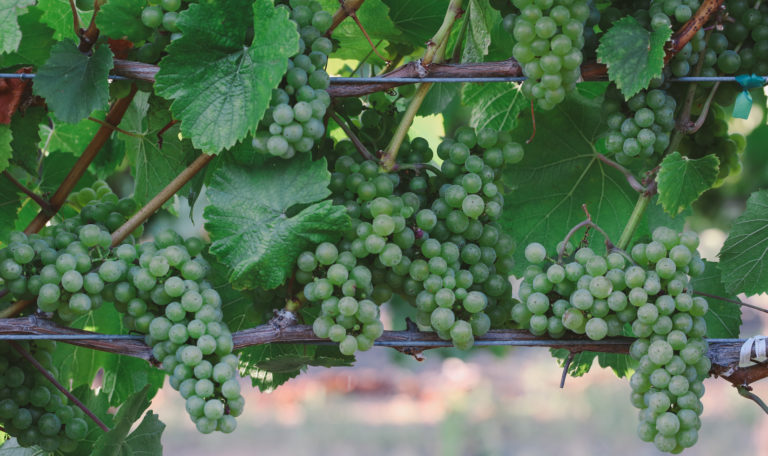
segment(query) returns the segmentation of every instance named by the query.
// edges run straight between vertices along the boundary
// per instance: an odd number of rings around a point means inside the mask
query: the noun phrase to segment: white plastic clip
[[[740,356],[739,367],[747,367],[755,364],[753,360],[760,362],[765,361],[768,357],[766,355],[767,349],[766,345],[768,340],[768,337],[764,336],[753,336],[746,340],[742,346],[740,352]],[[751,355],[753,346],[754,346],[755,355],[754,359]]]

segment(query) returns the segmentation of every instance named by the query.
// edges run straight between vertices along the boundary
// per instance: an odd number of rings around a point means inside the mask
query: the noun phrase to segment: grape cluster
[[[670,134],[675,125],[675,112],[676,104],[675,99],[661,89],[642,91],[631,98],[625,103],[620,93],[615,89],[609,91],[606,96],[603,108],[608,113],[607,122],[608,130],[605,136],[605,147],[607,154],[613,155],[617,162],[625,165],[632,162],[636,158],[648,158],[662,155],[668,147],[670,140]]]
[[[289,9],[291,20],[295,22],[300,35],[299,52],[288,61],[288,69],[279,87],[273,90],[270,106],[252,141],[253,148],[258,152],[290,159],[297,152],[309,152],[318,140],[324,137],[325,129],[323,119],[331,100],[326,91],[330,83],[329,77],[324,69],[333,47],[331,41],[322,35],[332,23],[332,15],[323,9],[317,0],[291,0],[289,4],[281,4]]]
[[[676,453],[693,445],[697,441],[702,407],[699,399],[704,393],[703,381],[712,365],[707,356],[705,315],[708,309],[707,301],[700,297],[694,297],[689,277],[701,274],[705,263],[697,256],[698,237],[692,232],[678,233],[666,227],[659,227],[653,231],[650,242],[636,244],[631,250],[629,263],[625,253],[613,252],[600,256],[585,246],[574,253],[571,245],[558,245],[570,261],[550,263],[546,268],[547,250],[539,243],[528,244],[525,251],[526,260],[531,263],[525,271],[519,294],[521,301],[512,309],[512,319],[538,336],[547,333],[553,337],[561,337],[567,332],[586,335],[593,340],[622,335],[625,325],[630,325],[632,334],[637,338],[630,347],[630,355],[639,363],[630,380],[632,405],[640,409],[638,435],[645,441],[653,441],[659,450]]]
[[[536,100],[539,107],[547,111],[563,101],[567,92],[573,89],[581,76],[580,67],[583,60],[582,50],[584,43],[584,27],[590,16],[589,2],[585,0],[513,0],[513,4],[520,10],[520,14],[511,19],[508,15],[503,22],[516,41],[512,51],[514,57],[522,66],[524,75],[528,78],[522,85],[523,92],[529,99]]]
[[[298,257],[296,280],[304,285],[304,298],[320,307],[320,315],[313,324],[316,335],[338,341],[345,355],[370,348],[383,329],[379,316],[378,304],[386,302],[396,293],[417,308],[416,322],[421,330],[432,330],[459,348],[470,348],[476,337],[488,331],[494,318],[501,322],[511,306],[511,289],[506,277],[513,266],[511,256],[515,246],[511,238],[502,232],[496,222],[501,215],[503,200],[497,184],[502,166],[522,160],[522,147],[502,132],[461,128],[454,138],[443,141],[436,152],[443,161],[439,172],[401,163],[399,173],[381,174],[377,162],[359,159],[348,141],[338,142],[330,187],[336,204],[345,205],[354,225],[337,246],[324,242],[313,252],[304,252]],[[403,148],[408,161],[433,156],[425,139],[415,138]]]
[[[144,25],[149,28],[155,30],[162,28],[165,31],[172,33],[178,33],[180,31],[177,25],[179,11],[182,7],[182,0],[150,0],[145,8],[141,11],[141,20]]]
[[[7,343],[1,343],[0,348],[0,378],[2,386],[0,390],[0,422],[5,433],[16,438],[19,444],[24,447],[38,446],[46,452],[74,453],[77,449],[79,442],[85,438],[89,431],[90,422],[81,409],[67,403],[67,398],[60,392],[20,354]],[[53,365],[51,354],[56,346],[55,342],[42,340],[28,343],[18,342],[19,346],[32,354],[43,367],[55,376],[58,369]]]
[[[110,231],[120,226],[138,207],[131,198],[119,199],[103,181],[97,181],[92,188],[85,188],[71,195],[70,202],[81,209],[80,214],[55,225],[44,228],[39,234],[27,235],[21,232],[11,233],[9,245],[0,251],[0,277],[10,300],[27,300],[36,299],[37,307],[42,312],[54,313],[57,318],[67,322],[100,307],[104,301],[105,277],[103,270],[108,269],[104,262],[110,255],[111,236]]]
[[[198,238],[190,238],[185,241],[176,233],[169,230],[158,234],[153,241],[138,246],[128,243],[120,245],[115,251],[117,258],[113,263],[122,266],[114,269],[119,272],[113,300],[117,309],[126,314],[123,320],[129,329],[146,335],[146,343],[152,347],[154,357],[162,362],[162,367],[170,376],[170,383],[186,400],[186,408],[201,433],[210,433],[216,430],[227,433],[232,432],[236,427],[235,417],[242,412],[244,402],[237,379],[238,360],[233,351],[232,334],[222,319],[221,298],[205,279],[209,266],[201,254],[205,244]],[[118,296],[118,287],[126,290]]]

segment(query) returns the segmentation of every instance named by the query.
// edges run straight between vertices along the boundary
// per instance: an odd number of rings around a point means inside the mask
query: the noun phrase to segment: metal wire
[[[98,334],[67,335],[45,334],[36,334],[32,335],[28,334],[0,334],[0,340],[141,340],[143,341],[146,337],[138,335],[120,335]]]
[[[331,82],[339,84],[368,84],[391,83],[420,83],[424,82],[435,83],[487,83],[510,82],[520,82],[525,81],[528,77],[448,77],[444,78],[432,77],[417,78],[397,77],[330,77]],[[690,76],[688,77],[670,78],[669,82],[736,82],[735,76],[714,76],[708,77],[698,76],[696,77]],[[36,73],[0,73],[0,79],[35,79]],[[111,75],[107,79],[114,80],[130,80],[134,79],[125,76]],[[768,82],[768,76],[760,76],[767,84]]]

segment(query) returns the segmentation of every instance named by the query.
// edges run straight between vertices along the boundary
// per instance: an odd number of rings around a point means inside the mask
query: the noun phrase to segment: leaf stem
[[[375,156],[371,154],[365,146],[346,123],[334,111],[329,111],[329,115],[339,126],[345,133],[355,146],[358,151],[364,159],[369,160],[377,161]]]
[[[79,408],[101,428],[105,432],[109,432],[110,430],[108,426],[76,397],[62,385],[58,381],[53,375],[49,372],[26,350],[17,343],[9,340],[9,344],[29,362],[48,380],[74,404]]]
[[[566,245],[568,242],[578,230],[586,226],[593,228],[597,230],[602,234],[605,239],[606,247],[610,250],[614,248],[615,246],[611,241],[609,237],[605,231],[591,220],[590,218],[579,223],[572,228],[566,235],[562,242],[561,248],[558,250],[558,254],[557,263],[561,263],[565,251]]]
[[[114,131],[130,136],[138,138],[142,138],[142,135],[130,132],[108,123],[102,120],[89,116],[87,119],[101,125],[111,129]]]
[[[24,231],[27,234],[38,233],[63,205],[68,196],[112,133],[112,127],[101,126],[73,167],[50,199],[50,211],[47,212],[43,210],[31,221]],[[121,121],[137,90],[134,84],[129,94],[115,102],[107,115],[105,122],[112,126],[117,126]]]
[[[768,313],[768,309],[767,309],[748,303],[742,301],[711,294],[698,291],[694,291],[693,294],[710,298],[734,304],[745,307],[751,308],[761,312]]]
[[[630,186],[636,191],[640,193],[644,192],[646,189],[629,170],[624,167],[618,163],[610,159],[603,154],[597,153],[597,158],[608,165],[616,169],[622,173],[625,177]]]
[[[422,83],[418,87],[407,108],[390,142],[382,155],[382,169],[387,172],[391,171],[394,167],[399,149],[432,83]],[[444,54],[446,43],[455,20],[463,14],[461,7],[463,0],[452,0],[449,4],[442,24],[431,40],[427,44],[427,49],[421,61],[421,66],[427,73],[432,62],[439,63],[444,62]]]
[[[650,194],[644,193],[639,196],[635,206],[616,246],[620,249],[625,250],[629,244],[633,235],[637,228],[651,199],[652,195]]]
[[[768,406],[761,398],[751,391],[751,388],[743,385],[737,385],[736,388],[739,394],[744,397],[751,400],[757,404],[767,415],[768,413]]]
[[[16,179],[8,170],[4,170],[2,173],[4,177],[36,203],[37,203],[43,212],[51,213],[52,211],[49,203],[44,199],[29,189]]]
[[[364,0],[339,0],[340,6],[338,10],[334,13],[332,23],[325,34],[326,37],[330,37],[332,33],[345,18],[357,13],[356,12],[363,4]]]
[[[142,208],[121,226],[112,234],[112,247],[117,246],[132,232],[142,224],[152,215],[202,169],[216,156],[202,153],[197,158]]]

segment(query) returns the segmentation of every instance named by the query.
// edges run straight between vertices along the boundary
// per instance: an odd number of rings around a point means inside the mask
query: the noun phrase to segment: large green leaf
[[[1,172],[8,168],[13,153],[11,143],[13,138],[11,126],[9,125],[0,124],[0,172]]]
[[[738,338],[741,324],[741,309],[739,305],[711,298],[707,298],[709,309],[708,313],[704,317],[707,322],[707,338]],[[712,295],[734,300],[739,298],[735,295],[726,291],[721,281],[721,276],[720,272],[717,268],[717,263],[707,261],[705,270],[703,274],[692,279],[692,285],[695,291],[706,293]]]
[[[72,11],[69,0],[38,0],[37,6],[43,13],[41,21],[50,27],[54,30],[53,38],[58,41],[65,39],[70,39],[74,40],[78,39],[74,29]],[[78,13],[80,28],[87,28],[93,14],[93,11],[83,11],[76,7]]]
[[[461,89],[461,84],[433,84],[430,88],[425,97],[423,102],[419,108],[417,115],[424,116],[443,113],[447,109],[451,102],[459,98]]]
[[[572,97],[551,111],[536,114],[537,133],[531,143],[525,147],[525,157],[522,162],[506,169],[503,182],[510,189],[505,196],[505,205],[501,222],[506,232],[516,239],[521,248],[517,249],[518,272],[525,268],[522,246],[535,241],[554,247],[574,225],[586,218],[581,206],[585,204],[594,221],[599,224],[616,242],[634,207],[637,196],[621,174],[598,159],[593,144],[598,134],[604,130],[601,118],[601,99],[588,100],[577,97]],[[523,145],[532,133],[531,119],[526,116],[512,133],[513,138]],[[603,240],[593,230],[591,237],[597,246]]]
[[[28,13],[18,17],[18,23],[21,30],[21,40],[16,51],[10,54],[4,54],[0,53],[0,67],[9,67],[22,64],[39,66],[43,64],[49,56],[51,47],[56,41],[52,39],[53,30],[39,21],[43,13],[36,7],[31,7]]]
[[[424,47],[427,42],[440,27],[443,21],[449,1],[445,0],[382,0],[389,8],[389,17],[396,27],[403,34],[396,40],[418,47]]]
[[[87,145],[92,139],[99,128],[99,124],[88,119],[83,119],[76,123],[67,123],[50,117],[49,122],[39,124],[39,142],[38,147],[46,153],[59,151],[69,153],[77,156],[81,155]],[[103,119],[104,112],[93,113],[93,117]]]
[[[162,447],[160,439],[165,426],[151,411],[147,413],[142,421],[134,431],[130,432],[132,427],[149,405],[149,400],[147,396],[148,387],[135,394],[122,405],[115,416],[115,425],[109,432],[103,433],[95,443],[92,456],[125,456],[143,454],[150,456],[162,456]]]
[[[44,65],[39,68],[33,86],[34,93],[45,98],[48,106],[58,118],[66,122],[75,123],[87,116],[95,110],[105,108],[109,98],[108,74],[113,65],[112,54],[108,47],[103,45],[96,48],[91,57],[80,52],[76,44],[68,39],[53,45],[50,56]]]
[[[300,253],[323,241],[337,239],[349,224],[349,218],[343,206],[335,206],[328,200],[317,202],[331,194],[327,187],[330,178],[325,159],[312,162],[306,157],[297,157],[291,160],[274,158],[247,170],[231,162],[222,165],[213,173],[207,194],[212,204],[205,209],[206,227],[214,241],[209,250],[230,269],[229,280],[238,288],[275,288],[284,282],[292,270],[295,260]],[[309,205],[290,217],[286,211],[297,205]]]
[[[180,120],[183,135],[191,139],[195,147],[209,153],[216,153],[233,145],[255,129],[269,104],[272,91],[279,83],[287,68],[288,58],[298,52],[298,34],[295,24],[288,19],[288,11],[284,8],[275,9],[270,0],[227,0],[214,3],[193,4],[179,16],[179,24],[184,35],[168,46],[168,54],[160,63],[160,70],[156,76],[155,90],[158,95],[173,100],[171,107],[174,117]],[[249,27],[257,31],[252,43],[245,42]]]
[[[470,125],[478,129],[489,128],[499,131],[513,129],[517,123],[517,118],[520,112],[531,104],[520,91],[520,85],[515,83],[491,83],[489,84],[466,84],[462,92],[462,103],[471,109]]]
[[[627,99],[646,88],[652,79],[661,75],[664,64],[665,51],[664,47],[672,32],[671,28],[667,27],[657,28],[650,32],[637,22],[635,18],[627,16],[614,23],[612,27],[601,37],[597,52],[599,61],[607,65],[609,79],[613,81]]]
[[[45,156],[42,162],[41,172],[38,187],[41,194],[45,196],[54,192],[64,180],[77,161],[78,157],[69,153],[61,152],[53,152]],[[75,190],[79,190],[93,183],[96,178],[87,170],[75,186]]]
[[[147,5],[146,0],[108,0],[101,8],[96,18],[96,23],[102,35],[115,39],[125,39],[135,42],[144,40],[151,35],[152,30],[145,26],[140,19],[142,11]]]
[[[33,4],[34,0],[0,0],[0,53],[8,53],[16,51],[22,38],[22,34],[17,17],[25,12],[27,7]]]
[[[741,293],[752,295],[768,291],[768,268],[764,260],[768,254],[768,190],[762,190],[752,194],[748,199],[745,212],[736,220],[722,249],[719,254],[720,258],[719,268],[722,274],[722,281],[727,291],[732,294]]]
[[[681,156],[679,152],[674,152],[664,158],[657,176],[658,190],[658,203],[662,205],[665,211],[671,215],[676,215],[692,204],[702,193],[711,188],[717,178],[719,170],[719,161],[716,155],[711,154],[699,159],[691,159]]]
[[[183,170],[197,155],[188,140],[179,139],[179,125],[172,126],[162,133],[162,148],[158,139],[158,133],[169,125],[171,119],[167,111],[167,102],[155,100],[160,106],[152,106],[151,114],[147,115],[150,108],[149,94],[143,93],[135,97],[123,121],[123,128],[134,135],[120,137],[125,142],[128,159],[132,166],[135,181],[134,198],[139,204],[144,204],[152,198]],[[181,194],[190,188],[189,184],[180,190]]]
[[[6,178],[0,176],[0,243],[7,243],[9,234],[14,228],[18,210],[21,206],[22,198],[17,188]]]
[[[55,365],[59,366],[60,377],[69,381],[72,389],[82,385],[90,386],[99,372],[103,369],[102,393],[105,394],[111,405],[119,405],[138,392],[143,391],[146,397],[151,398],[162,385],[165,374],[143,360],[66,344],[60,344],[54,354]],[[125,334],[129,331],[122,325],[122,315],[116,311],[110,303],[106,303],[101,308],[84,316],[73,322],[72,326],[108,334]]]

